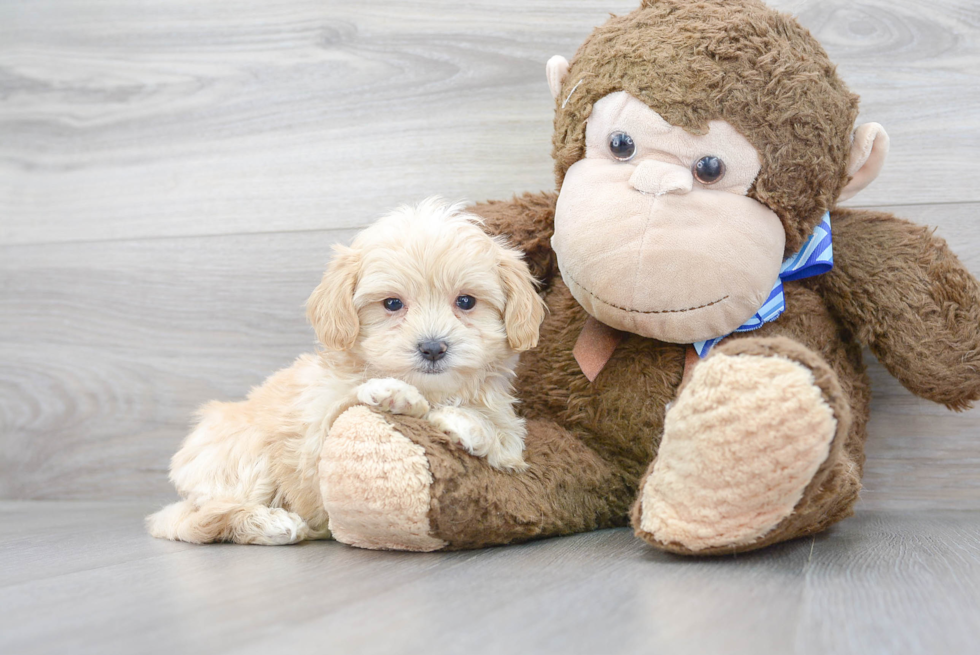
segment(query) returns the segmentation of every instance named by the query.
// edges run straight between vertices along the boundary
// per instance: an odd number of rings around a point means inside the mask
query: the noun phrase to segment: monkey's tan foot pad
[[[633,525],[637,535],[661,549],[684,554],[713,554],[750,549],[792,513],[829,454],[839,423],[809,368],[784,356],[728,355],[719,352],[696,366],[690,380],[666,415],[664,433],[656,460],[641,487],[633,513]]]
[[[346,411],[335,421],[324,444],[319,465],[320,485],[324,506],[329,518],[329,528],[336,541],[363,548],[415,551],[434,551],[446,546],[445,542],[430,535],[429,511],[430,507],[430,490],[433,480],[423,448],[399,433],[381,416],[364,406],[357,406]]]

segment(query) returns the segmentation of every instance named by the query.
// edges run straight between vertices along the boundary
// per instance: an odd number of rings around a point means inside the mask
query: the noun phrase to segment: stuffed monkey
[[[645,0],[641,7],[596,29],[569,63],[559,56],[548,62],[547,78],[556,103],[554,145],[558,191],[476,206],[488,228],[524,250],[550,310],[537,349],[523,354],[515,384],[528,425],[525,473],[503,473],[468,455],[423,421],[352,408],[335,422],[321,458],[321,491],[335,539],[355,546],[423,551],[480,547],[631,524],[637,535],[657,548],[684,554],[739,553],[819,531],[851,514],[860,489],[870,394],[861,348],[866,345],[909,391],[958,411],[980,397],[980,285],[931,231],[884,213],[836,208],[871,182],[883,165],[889,138],[876,123],[853,128],[859,107],[820,45],[796,21],[753,0]]]

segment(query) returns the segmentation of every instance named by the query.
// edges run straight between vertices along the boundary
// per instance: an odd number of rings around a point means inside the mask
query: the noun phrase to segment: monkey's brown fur
[[[731,336],[714,348],[720,355],[778,355],[807,367],[838,424],[828,455],[789,516],[755,542],[700,550],[699,554],[744,551],[816,532],[851,514],[860,487],[870,390],[860,349],[865,344],[911,392],[960,411],[980,397],[980,286],[942,241],[930,231],[887,214],[833,208],[844,184],[857,103],[816,41],[791,19],[755,2],[647,0],[641,9],[600,26],[579,50],[557,99],[554,150],[559,187],[568,168],[584,156],[585,123],[594,102],[606,94],[625,89],[674,124],[697,133],[713,118],[729,121],[755,146],[762,158],[762,169],[748,195],[777,212],[786,230],[787,253],[796,251],[827,209],[832,209],[835,267],[830,273],[785,285],[787,312],[756,331]],[[452,548],[471,548],[629,524],[631,514],[636,533],[663,550],[692,552],[680,544],[659,542],[640,528],[638,490],[654,464],[664,428],[666,405],[677,396],[683,375],[686,347],[629,334],[593,383],[586,380],[571,352],[587,316],[562,282],[551,245],[556,194],[542,193],[476,206],[488,229],[525,250],[549,308],[537,349],[522,356],[516,386],[529,427],[525,457],[531,468],[525,475],[504,474],[454,448],[447,438],[420,421],[387,416],[392,426],[424,449],[433,479],[429,517],[432,534]]]
[[[851,134],[858,112],[858,97],[848,91],[822,47],[791,17],[775,12],[760,2],[703,2],[647,0],[639,11],[613,18],[594,31],[577,52],[560,94],[553,141],[557,181],[560,188],[566,170],[585,155],[585,122],[595,101],[612,92],[623,90],[644,102],[672,124],[698,134],[706,130],[708,121],[721,118],[735,127],[763,156],[762,168],[749,195],[776,211],[786,229],[786,253],[795,252],[835,201],[847,180],[846,166]]]

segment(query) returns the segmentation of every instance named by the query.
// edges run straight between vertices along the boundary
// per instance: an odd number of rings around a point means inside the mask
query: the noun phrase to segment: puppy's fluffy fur
[[[317,471],[320,448],[334,419],[353,404],[367,404],[387,411],[425,418],[451,435],[472,454],[487,457],[491,466],[516,471],[523,470],[524,422],[515,413],[511,382],[519,351],[535,347],[544,308],[520,254],[484,234],[476,217],[432,198],[415,207],[401,207],[359,234],[350,247],[338,246],[322,281],[308,301],[308,315],[325,350],[316,355],[303,355],[290,367],[275,373],[242,402],[211,402],[200,409],[200,422],[172,460],[170,477],[184,500],[168,506],[146,519],[152,536],[199,543],[222,541],[262,544],[282,544],[329,536],[328,518],[322,506]],[[447,348],[441,359],[426,359],[421,351],[423,342],[435,342]],[[461,295],[477,300],[469,310],[467,300],[458,301]]]

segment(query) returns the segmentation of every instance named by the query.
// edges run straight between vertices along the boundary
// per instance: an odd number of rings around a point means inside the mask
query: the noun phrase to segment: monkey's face
[[[731,333],[760,309],[777,279],[784,252],[785,234],[778,216],[762,203],[746,196],[761,167],[757,150],[725,121],[711,121],[708,133],[696,136],[670,124],[642,102],[622,91],[596,101],[586,126],[586,156],[567,170],[557,204],[553,245],[563,279],[578,302],[596,319],[615,328],[668,342],[691,343]]]

